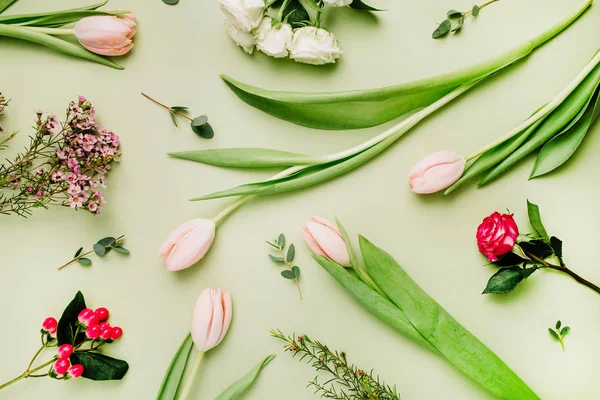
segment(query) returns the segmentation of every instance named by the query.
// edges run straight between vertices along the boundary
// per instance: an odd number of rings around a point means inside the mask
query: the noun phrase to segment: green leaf
[[[504,294],[509,292],[513,290],[523,279],[520,267],[514,267],[510,268],[502,268],[492,276],[488,282],[483,294]]]
[[[175,113],[171,110],[169,110],[169,114],[172,120],[172,121],[177,128],[178,126],[178,125],[176,117],[177,117]]]
[[[550,238],[550,245],[551,245],[555,255],[560,258],[562,258],[562,241],[556,237],[555,238],[554,236]]]
[[[75,345],[84,340],[85,336],[81,333],[75,338],[74,336],[77,329],[78,319],[79,313],[86,308],[84,296],[79,290],[72,301],[68,304],[59,320],[57,330],[57,339],[58,345],[68,344]]]
[[[92,352],[75,352],[70,356],[72,364],[81,364],[84,368],[82,377],[95,381],[120,380],[124,377],[129,368],[128,362],[107,356],[103,354]]]
[[[162,0],[164,4],[171,5],[175,5],[179,3],[179,0]]]
[[[554,250],[550,244],[546,243],[542,240],[532,240],[525,242],[521,242],[520,245],[527,253],[533,254],[540,259],[544,259],[554,254]]]
[[[9,7],[15,2],[18,0],[0,0],[0,13],[1,13]]]
[[[558,168],[568,161],[575,153],[583,141],[590,129],[598,114],[597,113],[600,96],[598,89],[587,106],[582,109],[583,115],[572,125],[547,142],[541,149],[537,156],[535,164],[530,175],[530,179],[544,175]]]
[[[439,38],[446,36],[451,30],[452,24],[449,20],[444,20],[432,34],[432,38],[436,39]]]
[[[236,381],[218,396],[214,400],[236,400],[242,398],[243,394],[254,384],[262,370],[277,356],[271,355],[266,358],[254,368],[242,377]]]
[[[277,246],[281,249],[283,249],[285,246],[286,241],[285,236],[282,232],[278,237],[277,242]]]
[[[538,235],[545,243],[549,243],[549,237],[544,226],[542,222],[540,213],[539,208],[536,204],[534,204],[527,200],[527,205],[529,220],[532,227]]]
[[[25,27],[21,27],[4,24],[0,22],[0,36],[12,37],[36,43],[66,54],[96,62],[113,68],[121,70],[125,68],[85,49],[81,45],[72,43],[49,35],[31,30]]]
[[[130,251],[127,249],[121,246],[115,246],[113,247],[112,247],[115,251],[121,254],[128,255],[130,254]]]
[[[457,33],[458,33],[463,26],[464,24],[464,17],[461,17],[452,27],[452,32]]]
[[[214,137],[214,131],[211,125],[207,122],[207,116],[201,116],[195,118],[191,123],[191,128],[193,132],[200,136],[204,138],[209,139]]]
[[[289,263],[293,262],[295,255],[295,248],[294,244],[290,244],[289,248],[288,249],[286,257],[286,261]]]
[[[563,337],[567,335],[570,331],[570,327],[569,326],[565,326],[565,328],[564,326],[560,332],[561,336],[563,336]]]
[[[290,270],[285,270],[281,272],[281,276],[285,278],[286,279],[292,280],[295,279],[295,274]]]
[[[112,237],[107,237],[98,241],[97,244],[99,244],[103,246],[109,246],[115,243],[116,242],[116,238]]]
[[[96,254],[101,257],[105,255],[107,251],[106,247],[99,243],[97,243],[93,245],[93,249]]]
[[[294,266],[292,269],[292,271],[294,275],[294,276],[297,280],[300,276],[300,268],[298,266]]]
[[[281,263],[285,262],[285,259],[282,257],[274,256],[270,254],[268,254],[268,255],[272,261],[279,263]]]
[[[21,23],[46,17],[60,16],[66,14],[75,12],[91,10],[95,10],[107,4],[109,0],[105,0],[101,2],[93,5],[70,9],[61,11],[40,13],[26,14],[10,15],[0,16],[0,23],[13,24],[17,23]]]
[[[18,24],[19,26],[40,27],[54,28],[61,27],[65,25],[75,23],[84,18],[95,16],[117,16],[128,12],[123,10],[108,11],[90,10],[81,10],[79,11],[64,11],[50,14],[43,17],[35,18],[24,18],[24,21],[18,23],[13,21],[23,19],[18,16],[5,16],[9,18],[12,17],[11,22],[2,22],[7,23]]]
[[[77,262],[83,266],[90,266],[92,265],[92,261],[88,258],[84,257],[77,259]]]
[[[555,339],[560,340],[559,334],[551,328],[548,328],[549,333],[555,338]]]
[[[559,319],[556,323],[555,327],[558,331],[560,329],[562,324],[560,320]]]
[[[323,11],[321,6],[319,4],[318,5],[316,0],[306,0],[306,4],[313,10],[318,12],[322,12]]]
[[[80,247],[75,254],[73,258],[77,258],[82,252],[83,251],[83,247]]]
[[[478,16],[480,11],[480,7],[478,5],[474,5],[472,9],[472,14],[475,18],[476,17]]]
[[[500,267],[513,266],[522,264],[525,260],[518,255],[513,252],[509,252],[494,262],[491,263],[494,265]]]
[[[167,370],[157,396],[157,400],[175,400],[177,396],[188,361],[194,345],[191,334],[188,334],[176,352]]]
[[[395,260],[390,255],[361,236],[359,241],[367,272],[420,334],[452,364],[467,376],[498,398],[509,399],[540,399],[503,361],[457,321],[441,306],[416,284]]]
[[[353,0],[351,4],[349,6],[354,9],[358,10],[367,11],[385,11],[385,10],[372,7],[372,6],[366,4],[361,0]]]
[[[260,168],[287,167],[295,165],[311,164],[315,157],[307,155],[283,151],[260,148],[231,148],[227,149],[214,149],[191,151],[176,152],[168,153],[168,155],[175,158],[193,161],[216,166],[236,168]]]
[[[303,26],[303,22],[310,21],[310,16],[307,11],[299,0],[291,0],[284,11],[283,15],[287,18],[287,22],[295,28]]]
[[[447,12],[447,17],[452,19],[461,18],[463,15],[463,13],[459,11],[452,9]]]
[[[171,109],[178,112],[185,113],[189,111],[188,107],[184,106],[170,106],[170,110]]]

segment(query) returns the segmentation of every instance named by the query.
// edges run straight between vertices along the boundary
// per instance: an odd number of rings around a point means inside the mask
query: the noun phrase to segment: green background
[[[522,232],[528,232],[526,198],[539,204],[548,231],[564,240],[567,264],[589,280],[600,282],[597,262],[600,149],[600,126],[595,125],[577,155],[559,172],[528,183],[531,159],[494,184],[478,191],[472,184],[451,196],[418,197],[407,190],[407,172],[413,164],[427,154],[444,148],[467,154],[509,130],[563,88],[580,71],[600,45],[600,7],[594,6],[575,25],[528,58],[434,115],[369,164],[341,178],[306,191],[252,201],[226,220],[209,255],[193,268],[177,274],[166,272],[155,251],[171,230],[192,217],[211,217],[230,200],[190,203],[189,198],[269,176],[275,171],[226,170],[167,158],[166,151],[259,146],[319,155],[342,150],[384,131],[385,126],[357,131],[330,132],[302,128],[268,116],[240,102],[219,79],[219,72],[265,88],[330,91],[384,86],[451,71],[504,52],[547,29],[580,6],[583,0],[504,0],[483,10],[477,20],[468,17],[462,34],[434,42],[429,36],[448,8],[469,9],[473,0],[429,1],[372,0],[389,11],[374,15],[343,9],[330,9],[324,24],[338,36],[345,53],[337,65],[319,68],[244,53],[228,38],[216,0],[184,0],[172,8],[157,0],[113,0],[109,7],[133,10],[139,19],[134,51],[118,60],[128,69],[118,71],[12,39],[0,39],[0,90],[12,100],[3,123],[7,129],[22,132],[3,156],[13,155],[27,140],[36,107],[62,115],[69,101],[83,93],[95,105],[100,123],[122,136],[123,160],[108,177],[107,206],[99,218],[69,209],[36,210],[31,218],[1,216],[0,341],[0,380],[5,381],[21,373],[38,345],[40,323],[48,315],[59,315],[78,289],[83,291],[91,307],[106,306],[113,313],[110,322],[124,327],[124,338],[106,349],[108,354],[128,360],[131,370],[122,382],[98,383],[82,380],[63,382],[34,378],[0,392],[1,399],[83,398],[90,399],[150,399],[155,396],[167,366],[188,328],[196,299],[207,286],[229,289],[234,299],[234,321],[226,340],[206,357],[195,390],[197,399],[210,399],[270,353],[279,355],[266,369],[247,399],[317,399],[305,385],[314,375],[311,367],[292,359],[268,333],[270,328],[307,334],[347,353],[362,369],[375,369],[387,383],[396,384],[403,399],[483,399],[491,398],[441,359],[410,343],[363,310],[310,257],[298,231],[311,215],[340,218],[353,236],[360,232],[395,256],[422,287],[511,366],[544,399],[594,399],[600,390],[599,296],[563,275],[540,271],[510,295],[493,297],[480,294],[494,270],[477,251],[474,236],[479,221],[494,210],[514,212]],[[305,300],[299,302],[295,287],[279,275],[279,267],[268,260],[265,241],[283,232],[296,244]],[[87,270],[75,264],[58,273],[56,269],[81,246],[90,247],[99,237],[127,234],[128,258],[112,253]],[[207,114],[217,134],[211,142],[198,138],[184,124],[175,129],[166,112],[142,97],[141,90],[168,104],[189,106],[193,114]],[[14,13],[51,10],[85,5],[81,0],[21,1],[8,11]],[[546,330],[559,318],[572,327],[564,354]]]

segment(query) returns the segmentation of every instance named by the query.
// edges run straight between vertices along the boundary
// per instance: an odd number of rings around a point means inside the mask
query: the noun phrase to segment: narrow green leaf
[[[310,164],[314,161],[315,157],[307,155],[276,150],[260,148],[231,148],[229,149],[214,149],[191,151],[176,152],[168,153],[171,157],[203,163],[217,166],[235,168],[260,168],[287,167],[295,165],[301,165]]]
[[[82,257],[77,260],[77,262],[83,266],[90,266],[92,265],[92,261],[88,258]]]
[[[511,268],[502,268],[492,276],[488,282],[483,294],[505,294],[513,290],[523,279],[520,267],[513,267]]]
[[[277,242],[278,247],[281,249],[283,249],[285,246],[286,241],[285,236],[282,232],[278,237]]]
[[[538,235],[545,243],[549,243],[549,237],[544,226],[542,222],[540,213],[539,208],[536,204],[534,204],[527,200],[527,205],[529,220],[532,227]]]
[[[269,258],[273,261],[278,263],[282,263],[286,261],[285,260],[283,257],[274,256],[270,254],[268,254]]]
[[[293,261],[295,257],[295,248],[294,244],[290,244],[289,248],[288,249],[286,257],[286,261],[289,263],[293,262]]]
[[[300,276],[300,268],[298,266],[294,266],[292,269],[293,274],[294,272],[294,276],[297,280]]]
[[[20,26],[39,27],[61,27],[65,25],[75,23],[84,18],[95,16],[117,16],[129,12],[124,10],[109,11],[89,10],[82,10],[78,11],[66,11],[55,13],[42,17],[27,20],[19,23]]]
[[[271,355],[266,358],[254,368],[242,377],[235,382],[219,395],[214,400],[236,400],[242,398],[243,394],[254,384],[262,370],[277,356]]]
[[[281,276],[285,278],[286,279],[292,280],[296,278],[295,277],[294,273],[290,270],[285,270],[281,272]]]
[[[555,339],[560,340],[559,334],[551,328],[548,328],[549,333],[555,338]]]
[[[83,251],[83,247],[80,247],[75,254],[73,258],[77,258],[82,252]]]
[[[560,329],[562,324],[560,320],[559,319],[556,323],[555,327],[558,331]]]
[[[450,32],[452,27],[452,23],[448,20],[444,20],[434,31],[432,35],[432,38],[437,39],[445,36]]]
[[[306,0],[306,4],[313,10],[318,12],[322,12],[322,8],[321,7],[317,2],[316,0]]]
[[[42,33],[34,31],[24,27],[19,27],[0,23],[0,36],[4,36],[11,37],[37,43],[66,54],[96,62],[113,68],[121,70],[125,68],[102,57],[90,52],[78,44],[74,44],[64,40]]]
[[[176,119],[177,117],[175,113],[173,111],[169,110],[169,114],[172,120],[172,121],[177,128],[178,126],[178,124]]]
[[[130,254],[130,251],[127,249],[121,246],[114,246],[113,249],[117,252],[121,254],[128,255]]]
[[[367,11],[376,11],[374,12],[381,11],[386,11],[382,9],[375,8],[365,3],[361,0],[353,0],[351,4],[349,6],[354,9],[358,10]]]
[[[182,379],[188,363],[190,355],[194,346],[191,334],[188,334],[176,352],[167,370],[157,396],[157,400],[175,400],[178,391],[182,382]]]
[[[0,0],[0,13],[1,13],[7,9],[9,7],[15,2],[18,0]]]
[[[474,5],[472,9],[472,14],[475,18],[476,17],[478,16],[480,11],[480,7],[478,5]]]
[[[188,107],[184,106],[170,106],[170,109],[183,113],[187,113],[189,109]]]
[[[457,321],[442,307],[415,283],[396,261],[388,254],[361,236],[359,239],[364,261],[369,274],[421,335],[445,357],[452,364],[475,382],[499,398],[508,399],[540,399],[504,362]]]
[[[88,6],[58,11],[53,12],[37,13],[26,14],[10,15],[0,16],[0,23],[12,24],[24,22],[41,18],[56,16],[74,12],[90,10],[95,10],[107,4],[109,0],[103,0],[105,1]]]
[[[564,326],[560,332],[561,336],[563,336],[563,337],[567,335],[570,331],[570,327],[569,326],[565,326],[565,328]]]

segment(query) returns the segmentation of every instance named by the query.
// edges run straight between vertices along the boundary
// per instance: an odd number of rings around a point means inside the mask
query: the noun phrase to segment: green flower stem
[[[196,376],[199,370],[205,352],[199,350],[196,356],[189,376],[179,398],[181,400],[187,400],[188,398]]]
[[[284,0],[284,1],[281,7],[280,8],[277,18],[279,22],[283,21],[283,15],[284,11],[287,7],[290,1],[291,0]]]
[[[56,357],[54,357],[49,361],[31,370],[31,368],[35,360],[39,355],[47,346],[43,345],[36,353],[30,362],[26,370],[22,374],[15,378],[1,385],[0,386],[0,390],[5,388],[23,379],[30,377],[38,377],[31,375],[36,372],[52,364],[56,359]],[[46,375],[41,375],[44,376]]]
[[[33,27],[24,27],[27,29],[34,31],[51,35],[56,36],[70,35],[74,35],[74,30],[71,28],[53,28]]]
[[[470,154],[465,157],[466,161],[472,160],[478,157],[482,154],[492,149],[498,145],[505,142],[545,117],[558,107],[585,79],[593,70],[597,66],[600,64],[600,51],[596,55],[580,73],[551,101],[525,121],[520,124],[505,135],[489,144]]]

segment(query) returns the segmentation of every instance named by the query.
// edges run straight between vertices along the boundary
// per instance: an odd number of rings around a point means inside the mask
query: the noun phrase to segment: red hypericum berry
[[[108,319],[109,315],[109,311],[105,308],[102,307],[95,310],[95,315],[98,316],[100,322],[101,321],[105,321]]]
[[[123,331],[120,327],[116,326],[112,328],[111,340],[115,340],[119,339],[122,336],[123,332]]]
[[[91,309],[87,308],[86,308],[79,313],[78,317],[78,321],[86,326],[89,325],[88,321],[91,316],[92,314],[93,316],[93,312]]]
[[[69,344],[64,344],[59,347],[58,348],[57,352],[59,357],[62,358],[69,358],[73,352],[73,346]]]
[[[106,340],[111,339],[112,337],[113,329],[109,324],[105,324],[105,325],[100,326],[100,338]]]
[[[71,366],[68,371],[68,375],[72,378],[77,378],[81,376],[84,370],[84,368],[81,364],[78,364]]]
[[[88,317],[86,325],[88,326],[92,326],[97,325],[100,323],[100,319],[99,318],[96,314],[92,312]]]
[[[70,364],[69,360],[65,358],[61,358],[57,360],[56,360],[53,365],[53,369],[56,373],[58,375],[64,375],[69,370]]]
[[[55,332],[57,328],[58,324],[57,320],[56,319],[52,317],[48,317],[43,321],[42,328],[45,331],[49,333]]]
[[[100,327],[97,325],[92,325],[88,327],[85,332],[86,336],[90,339],[98,339],[100,336]]]

